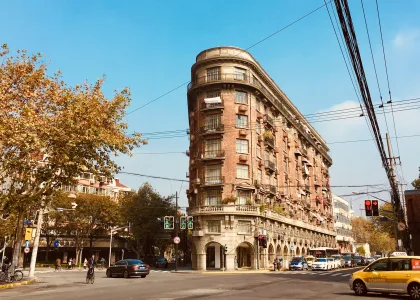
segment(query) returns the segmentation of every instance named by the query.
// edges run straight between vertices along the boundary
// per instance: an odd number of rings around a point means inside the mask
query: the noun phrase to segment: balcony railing
[[[219,103],[208,103],[202,102],[200,105],[200,109],[203,110],[215,109],[219,109],[224,107],[224,103],[223,101]]]
[[[274,139],[266,136],[267,137],[264,137],[265,142],[267,145],[268,146],[273,149],[274,149],[275,145]]]
[[[277,190],[277,187],[274,185],[272,185],[268,184],[264,186],[266,190],[268,190],[270,193],[275,194],[276,194]]]
[[[225,157],[225,151],[223,150],[214,150],[210,151],[205,151],[202,156],[203,159],[224,159]]]
[[[200,131],[202,134],[211,133],[223,132],[224,130],[224,124],[220,123],[215,123],[217,124],[207,124],[201,127],[200,130]]]
[[[188,90],[200,85],[208,83],[217,82],[227,81],[234,82],[242,82],[246,84],[251,85],[259,89],[270,102],[274,104],[276,108],[280,111],[289,122],[294,123],[300,134],[306,137],[306,138],[318,151],[322,153],[325,158],[330,162],[332,162],[330,157],[324,148],[318,147],[310,133],[307,132],[301,123],[297,123],[297,118],[293,116],[287,111],[283,107],[282,103],[271,94],[259,81],[255,80],[251,77],[244,74],[221,73],[217,73],[209,76],[206,75],[198,78],[188,84]]]
[[[206,176],[203,181],[204,183],[204,185],[222,185],[224,182],[224,177],[222,176]]]
[[[265,115],[264,118],[264,122],[272,127],[275,127],[274,119],[267,115]]]
[[[269,169],[271,171],[275,172],[276,170],[276,164],[272,161],[268,160],[265,160],[265,168]]]

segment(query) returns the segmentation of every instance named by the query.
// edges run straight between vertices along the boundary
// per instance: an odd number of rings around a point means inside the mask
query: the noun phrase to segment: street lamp
[[[44,202],[46,197],[44,195],[42,198],[41,207],[39,210],[37,224],[36,229],[36,233],[32,253],[29,272],[29,276],[30,278],[34,277],[36,261],[37,259],[37,255],[39,244],[40,237],[40,233],[43,221],[43,215],[52,212],[59,212],[71,210],[76,210],[74,209],[78,206],[77,205],[74,201],[72,204],[72,209],[58,208],[48,211],[44,211],[44,206],[43,208]],[[73,199],[78,196],[73,194],[69,194],[68,197]]]
[[[119,230],[123,229],[130,228],[130,225],[127,225],[129,226],[125,226],[116,228],[111,228],[110,231],[110,237],[109,254],[109,267],[111,266],[110,261],[111,263],[112,246],[112,240],[113,234],[117,232]]]

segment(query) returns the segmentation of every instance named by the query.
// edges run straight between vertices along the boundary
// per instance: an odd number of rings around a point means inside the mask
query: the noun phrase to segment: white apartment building
[[[350,221],[354,214],[352,207],[350,202],[332,193],[333,205],[334,225],[334,229],[337,233],[336,237],[337,245],[342,253],[349,252],[353,252],[353,245],[354,241],[352,233],[352,227]]]

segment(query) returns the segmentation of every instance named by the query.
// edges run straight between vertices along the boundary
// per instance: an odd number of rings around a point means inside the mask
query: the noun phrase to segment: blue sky
[[[106,73],[105,93],[111,97],[114,89],[131,88],[132,98],[131,111],[189,80],[190,68],[199,52],[207,48],[224,45],[246,48],[323,4],[322,0],[295,1],[289,0],[261,1],[40,1],[3,1],[3,14],[0,20],[0,42],[7,43],[12,50],[25,48],[30,52],[42,52],[50,61],[50,70],[60,69],[68,83],[73,85],[87,80],[92,82]],[[325,8],[324,8],[249,50],[303,114],[356,106],[357,101]],[[420,43],[420,1],[380,0],[381,18],[393,99],[420,97],[419,78],[420,57],[415,53]],[[333,161],[332,185],[354,185],[387,183],[373,142],[330,144]],[[117,158],[125,171],[184,179],[188,166],[188,157],[179,153],[161,155],[143,154],[147,152],[182,152],[188,149],[188,137],[150,140],[149,145],[137,150],[132,158]],[[130,129],[146,133],[187,128],[186,86],[127,116]],[[364,139],[371,137],[362,118],[313,124],[328,142]],[[360,1],[350,0],[351,11],[374,103],[379,100],[364,24]],[[364,0],[366,13],[383,96],[387,98],[387,86],[374,0]],[[405,180],[409,182],[416,176],[419,163],[415,149],[420,145],[420,137],[399,139],[399,146]],[[181,191],[181,204],[186,205],[185,189],[188,184],[129,176],[120,174],[120,180],[136,189],[147,179],[163,195]],[[395,114],[398,135],[420,134],[418,111],[403,111]],[[348,194],[356,189],[342,188],[333,191],[338,194]],[[391,136],[395,136],[391,115],[387,115]],[[383,136],[386,130],[383,117],[379,116]],[[360,197],[354,202],[357,207],[364,198]],[[393,148],[397,153],[397,146],[394,139]]]

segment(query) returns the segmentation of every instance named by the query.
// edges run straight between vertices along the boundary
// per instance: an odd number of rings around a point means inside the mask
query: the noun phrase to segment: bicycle
[[[59,271],[59,273],[62,269],[61,265],[56,265],[55,268],[54,272]]]
[[[88,273],[87,271],[86,280],[87,285],[90,282],[92,285],[94,282],[95,277],[94,273],[94,269],[89,269]]]

